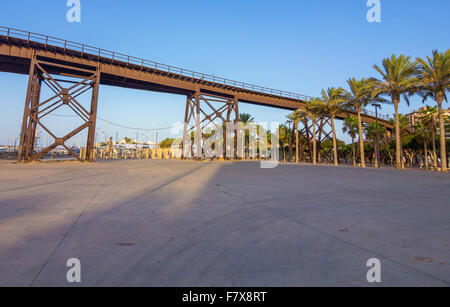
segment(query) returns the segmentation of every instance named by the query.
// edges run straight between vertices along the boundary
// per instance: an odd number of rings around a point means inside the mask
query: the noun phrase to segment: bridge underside
[[[83,159],[71,151],[66,142],[75,135],[88,128],[86,160],[92,161],[94,147],[99,85],[104,85],[182,95],[187,97],[185,121],[187,125],[183,136],[197,129],[201,130],[210,124],[218,125],[239,120],[239,102],[291,110],[295,110],[303,105],[303,100],[288,98],[225,84],[208,81],[195,76],[191,77],[126,62],[107,58],[93,54],[26,40],[2,36],[0,34],[0,71],[29,75],[29,78],[19,150],[19,162],[27,162],[39,159],[56,147],[61,146],[65,148],[78,159]],[[72,109],[84,122],[81,126],[62,137],[57,136],[41,122],[43,118],[63,105]],[[35,136],[38,125],[54,139],[53,144],[39,152],[35,152]],[[90,111],[83,107],[77,100],[78,95],[91,90],[92,94]],[[40,101],[41,85],[46,85],[55,94],[51,99]],[[318,124],[319,144],[323,136],[330,137],[325,128],[330,121],[325,120]],[[309,141],[311,126],[307,123],[302,131]],[[373,122],[375,118],[363,115],[363,122]],[[346,118],[351,112],[338,115],[339,120]],[[393,129],[387,121],[379,121],[389,129]],[[191,121],[195,122],[194,127],[188,127]],[[54,76],[65,76],[63,81]],[[215,102],[222,105],[216,107]]]

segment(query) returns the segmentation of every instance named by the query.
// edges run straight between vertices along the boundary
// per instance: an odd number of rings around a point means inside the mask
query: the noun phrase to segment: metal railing
[[[381,114],[379,111],[378,114],[376,112],[369,110],[363,108],[361,112],[362,115],[366,115],[374,118],[378,115],[379,120],[390,121],[390,116]],[[356,108],[352,107],[348,108],[347,107],[347,111],[352,113],[357,114],[357,112]]]
[[[369,115],[367,116],[375,117],[377,116],[376,112],[365,109],[363,109],[362,112],[362,114]],[[378,113],[378,118],[383,120],[388,121],[390,120],[390,117],[387,115],[385,115]]]
[[[8,38],[16,38],[25,40],[28,42],[35,42],[71,50],[100,58],[105,58],[114,61],[123,62],[127,64],[135,65],[141,68],[151,68],[169,73],[176,74],[186,77],[215,83],[251,91],[287,98],[302,100],[308,100],[315,99],[315,97],[254,85],[215,76],[215,75],[200,73],[190,70],[164,64],[103,49],[62,39],[36,33],[10,28],[0,26],[0,34]],[[375,117],[375,113],[367,110],[363,110],[364,114]],[[389,116],[379,114],[379,119],[389,120]]]
[[[119,61],[145,68],[151,68],[162,71],[187,77],[234,87],[252,91],[294,99],[309,100],[314,97],[269,88],[250,84],[223,78],[208,74],[200,73],[190,70],[151,61],[115,52],[57,38],[36,33],[10,28],[0,26],[0,34],[9,37],[17,38],[44,44],[77,51],[83,54],[89,54],[100,58],[106,58],[113,61]]]

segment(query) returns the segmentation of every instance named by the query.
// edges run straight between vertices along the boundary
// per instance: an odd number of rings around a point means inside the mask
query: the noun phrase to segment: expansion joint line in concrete
[[[105,182],[103,182],[102,186],[95,193],[90,200],[87,205],[80,213],[75,220],[71,225],[64,235],[59,241],[57,245],[43,264],[38,272],[32,280],[29,285],[31,287],[43,271],[55,254],[65,240],[73,229],[80,219],[84,214],[92,205],[93,204],[95,199],[103,188],[105,187]]]

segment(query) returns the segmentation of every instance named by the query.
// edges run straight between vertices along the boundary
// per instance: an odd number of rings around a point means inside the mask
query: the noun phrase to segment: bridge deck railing
[[[376,112],[365,109],[363,109],[362,112],[364,114],[372,117],[376,117],[378,115],[379,118],[384,120],[389,121],[391,119],[390,116],[378,113],[377,115]]]
[[[29,42],[32,41],[48,45],[65,48],[92,55],[116,61],[120,61],[139,66],[154,69],[184,76],[185,77],[198,79],[211,82],[258,92],[266,94],[275,95],[293,99],[308,100],[312,99],[313,97],[285,91],[273,89],[241,82],[194,71],[164,64],[131,56],[116,52],[70,41],[36,33],[23,31],[17,29],[2,27],[0,25],[0,34],[4,36],[22,39]]]
[[[248,90],[288,98],[302,100],[310,100],[315,97],[279,90],[269,88],[232,80],[208,74],[201,73],[190,70],[164,64],[131,56],[116,52],[70,41],[36,33],[10,28],[0,26],[0,35],[25,40],[29,43],[32,42],[37,42],[42,44],[55,46],[60,48],[69,49],[80,52],[82,54],[89,54],[101,58],[106,58],[113,61],[118,61],[139,66],[143,68],[151,68],[157,70],[180,75],[188,78],[192,78]],[[363,113],[370,116],[375,116],[374,112],[364,110]],[[379,117],[386,120],[390,117],[379,114]]]

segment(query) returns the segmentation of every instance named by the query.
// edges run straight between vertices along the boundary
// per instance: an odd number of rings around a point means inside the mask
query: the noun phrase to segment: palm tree
[[[446,134],[449,133],[450,133],[450,117],[446,117],[448,118],[445,118],[445,128]]]
[[[401,161],[400,168],[404,170],[403,151],[403,137],[409,134],[410,123],[408,115],[404,115],[399,113],[398,115],[398,119],[396,122],[394,119],[390,119],[389,121],[392,126],[395,126],[397,122],[399,127],[400,143],[400,153]],[[395,113],[394,116],[395,118]]]
[[[411,94],[418,90],[418,86],[419,80],[417,76],[419,70],[417,64],[411,60],[411,58],[404,55],[397,56],[393,54],[391,58],[385,58],[382,63],[383,65],[383,69],[374,64],[374,69],[382,75],[382,79],[380,80],[372,78],[369,82],[373,82],[373,86],[372,99],[381,96],[389,96],[391,99],[395,109],[395,128],[396,150],[396,168],[400,169],[402,164],[401,157],[401,143],[399,121],[399,105],[401,95],[404,95],[408,104],[409,101],[405,94]]]
[[[420,93],[424,100],[430,97],[436,100],[439,111],[440,143],[442,172],[447,172],[447,162],[446,145],[445,128],[444,111],[442,106],[443,100],[447,101],[446,91],[450,90],[450,49],[443,53],[439,52],[436,50],[433,51],[433,56],[426,59],[418,58],[417,61],[419,63],[420,71]]]
[[[386,133],[386,129],[381,125],[377,125],[377,123],[376,122],[372,122],[365,126],[365,131],[366,137],[367,139],[372,141],[374,146],[374,152],[375,154],[379,154],[377,151],[377,135],[380,136],[384,136]],[[375,167],[378,168],[378,159],[375,159]]]
[[[313,130],[313,151],[312,160],[313,165],[317,165],[317,141],[316,137],[317,131],[317,121],[319,116],[320,108],[319,108],[321,101],[315,98],[308,101],[305,101],[304,105],[299,109],[299,113],[303,115],[305,118],[309,118],[312,122]]]
[[[247,113],[240,113],[239,116],[239,121],[243,123],[243,124],[247,124],[255,122],[254,121],[254,117],[251,115]]]
[[[296,151],[296,163],[299,163],[299,138],[298,125],[299,121],[303,119],[303,115],[301,111],[299,110],[295,110],[295,111],[287,116],[287,118],[293,122],[293,131],[295,134],[295,139],[296,147],[295,153]]]
[[[268,131],[261,125],[256,125],[257,137],[259,141],[259,143],[257,151],[259,154],[258,156],[260,160],[263,158],[263,153],[265,158],[267,157],[267,152],[263,152],[269,149],[270,141],[270,140],[267,136],[270,131]]]
[[[409,133],[410,123],[409,117],[406,115],[399,113],[399,117],[398,115],[399,121],[398,119],[400,134],[401,138]],[[393,127],[395,125],[395,121],[394,119],[390,119],[389,122]],[[395,117],[395,114],[394,115]]]
[[[415,131],[422,141],[423,142],[424,160],[424,166],[427,171],[429,169],[428,152],[428,140],[430,136],[429,133],[429,126],[427,122],[423,120],[420,120],[415,126]]]
[[[330,117],[331,121],[332,131],[333,137],[334,159],[334,165],[338,166],[339,162],[338,161],[337,142],[335,126],[334,120],[335,120],[337,114],[341,113],[347,105],[347,100],[345,96],[345,90],[342,88],[335,88],[333,87],[326,90],[322,90],[322,100],[321,109],[322,113]]]
[[[254,121],[255,120],[253,116],[247,113],[240,113],[239,116],[239,122],[241,122],[246,128],[250,123],[251,125]],[[249,142],[250,134],[248,130],[246,130],[245,133],[245,160],[249,155]]]
[[[348,105],[355,108],[357,113],[358,123],[359,143],[360,151],[361,167],[365,168],[365,157],[363,132],[363,128],[361,114],[364,108],[371,103],[374,102],[386,103],[388,101],[383,98],[379,97],[372,97],[373,83],[366,79],[357,80],[356,78],[352,78],[347,81],[350,91],[345,93],[348,101]]]
[[[280,145],[282,149],[282,161],[286,162],[286,157],[285,148],[289,141],[290,132],[288,127],[285,125],[280,125],[278,131]]]
[[[358,118],[352,115],[349,115],[344,121],[343,129],[343,133],[347,133],[351,136],[352,140],[352,150],[353,162],[353,166],[356,166],[356,160],[355,145],[355,141],[356,135],[358,132]]]
[[[427,105],[427,106],[418,112],[420,115],[421,122],[428,127],[429,132],[431,132],[432,136],[433,159],[433,165],[435,170],[439,169],[438,168],[437,156],[436,147],[436,143],[437,123],[436,119],[438,116],[438,108],[437,106],[433,107],[431,107]]]

